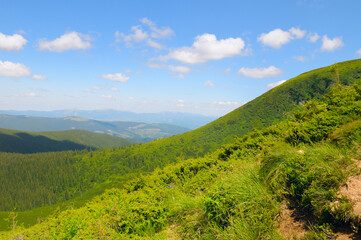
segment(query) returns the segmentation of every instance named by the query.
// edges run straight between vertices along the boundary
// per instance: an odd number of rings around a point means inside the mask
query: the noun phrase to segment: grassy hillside
[[[323,68],[302,74],[273,89],[245,105],[221,118],[199,129],[183,134],[164,139],[157,140],[149,143],[118,149],[110,149],[78,154],[74,160],[79,169],[85,169],[80,174],[78,179],[81,179],[84,188],[78,188],[80,182],[67,180],[67,175],[62,176],[61,172],[57,173],[57,178],[66,183],[68,188],[75,188],[80,192],[84,192],[101,183],[107,181],[114,185],[124,183],[123,178],[129,174],[137,174],[150,172],[157,168],[162,168],[170,163],[181,162],[190,158],[203,156],[218,149],[223,144],[233,142],[235,138],[240,137],[254,129],[262,129],[275,123],[279,123],[282,119],[286,118],[289,110],[297,108],[302,103],[309,99],[317,99],[330,89],[330,86],[338,81],[337,75],[343,83],[349,84],[361,77],[361,59],[337,64],[337,67],[333,66]],[[45,173],[29,167],[28,176],[36,172],[35,177],[41,182]],[[28,161],[25,156],[21,161],[27,162],[31,165],[37,165],[34,160]],[[58,190],[57,200],[63,199],[64,193]],[[16,181],[11,175],[7,175],[9,183]],[[36,206],[46,205],[49,203],[40,201]],[[11,190],[12,183],[4,187]],[[16,199],[7,205],[14,206]],[[26,181],[27,185],[31,185],[34,181]],[[11,161],[12,156],[8,156],[7,161]],[[8,171],[13,171],[10,165]],[[2,209],[11,210],[7,207]],[[24,209],[28,207],[20,206]]]
[[[105,134],[94,133],[82,130],[73,130],[54,132],[41,132],[39,133],[14,130],[0,128],[0,152],[29,153],[43,152],[90,149],[98,149],[120,147],[127,146],[133,144],[132,142],[121,138]]]
[[[14,129],[26,131],[40,132],[47,131],[62,131],[76,129],[91,131],[92,132],[110,134],[116,136],[121,137],[130,141],[139,142],[146,142],[161,138],[183,133],[189,131],[189,129],[174,125],[158,123],[149,124],[138,122],[115,121],[107,122],[88,119],[77,117],[53,118],[24,116],[17,116],[0,114],[0,127],[10,129]]]
[[[16,212],[9,216],[9,225],[13,228],[11,232],[3,233],[3,238],[40,239],[58,238],[63,239],[246,239],[289,239],[281,229],[284,219],[279,217],[287,208],[296,209],[295,214],[307,218],[302,239],[334,239],[345,231],[354,232],[352,239],[359,239],[360,235],[356,233],[360,225],[360,216],[355,214],[353,201],[339,190],[349,177],[361,174],[355,163],[361,161],[361,85],[346,87],[336,85],[321,101],[311,100],[295,112],[289,118],[263,130],[256,130],[204,157],[191,159],[159,169],[146,176],[141,176],[128,182],[120,189],[112,189],[87,203],[85,207],[58,212],[43,222],[25,230],[16,226]],[[302,221],[296,218],[291,218],[295,225]],[[281,207],[286,204],[286,208]]]

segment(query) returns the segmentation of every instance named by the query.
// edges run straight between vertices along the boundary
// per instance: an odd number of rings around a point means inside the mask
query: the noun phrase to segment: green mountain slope
[[[67,175],[62,176],[62,172],[56,173],[59,180],[64,183],[64,189],[68,188],[80,194],[100,184],[108,183],[104,188],[124,183],[124,178],[129,175],[150,172],[157,168],[161,168],[171,163],[184,161],[189,158],[203,156],[218,149],[223,145],[234,141],[235,137],[240,137],[254,129],[262,129],[286,118],[289,110],[297,108],[302,103],[309,99],[317,99],[330,89],[331,84],[338,82],[338,75],[342,83],[349,84],[361,77],[361,60],[355,60],[347,62],[338,63],[336,68],[332,66],[310,71],[290,80],[221,118],[199,129],[183,134],[139,145],[118,149],[110,149],[78,154],[72,158],[77,168],[83,169],[75,181],[66,180]],[[36,170],[36,159],[28,160],[24,157],[21,161],[29,163],[27,177],[21,180],[23,188],[31,188],[36,179],[40,179],[46,174]],[[10,175],[4,172],[9,184],[3,186],[5,191],[13,192],[13,196],[6,206],[2,206],[1,210],[11,210],[10,206],[14,206],[18,196],[17,191],[11,191],[18,182]],[[66,199],[66,192],[60,190],[55,193],[57,203]],[[49,204],[42,200],[32,201],[36,203],[31,208]],[[2,161],[11,162],[12,155],[2,157]],[[29,206],[19,206],[20,209],[29,209]],[[15,172],[9,165],[7,172]],[[46,193],[38,199],[45,199]],[[24,190],[19,188],[19,192]]]
[[[73,130],[54,132],[42,132],[38,133],[34,132],[29,132],[14,130],[0,128],[0,152],[29,153],[43,152],[90,149],[98,149],[120,147],[131,145],[133,142],[117,137],[105,134],[94,133],[82,130]]]
[[[350,177],[361,174],[356,164],[361,160],[361,84],[355,84],[349,87],[343,87],[339,83],[319,101],[315,100],[310,101],[291,114],[289,118],[263,130],[256,130],[202,158],[191,159],[159,169],[146,176],[141,176],[128,182],[120,189],[112,189],[92,200],[84,207],[59,212],[43,222],[27,229],[13,227],[12,231],[3,234],[3,238],[40,239],[56,238],[69,239],[237,239],[289,239],[279,228],[284,219],[280,216],[285,209],[282,205],[287,204],[297,216],[307,217],[304,223],[306,227],[302,239],[336,239],[340,231],[354,233],[351,239],[359,239],[360,216],[353,211],[355,205],[348,195],[343,194],[340,189]],[[16,222],[16,214],[11,214],[10,224]],[[291,233],[297,230],[290,228]]]
[[[110,122],[93,120],[77,117],[53,118],[25,116],[19,116],[0,114],[0,127],[3,128],[37,132],[50,131],[60,131],[76,129],[91,131],[92,132],[109,134],[123,138],[135,142],[147,142],[152,140],[171,136],[189,131],[188,129],[174,125],[158,123],[149,124],[136,122],[114,121]]]

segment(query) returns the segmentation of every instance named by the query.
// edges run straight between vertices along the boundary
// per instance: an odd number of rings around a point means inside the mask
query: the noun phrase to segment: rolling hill
[[[230,143],[255,129],[260,130],[277,123],[288,117],[290,111],[298,108],[308,100],[317,100],[330,90],[332,85],[339,82],[347,86],[361,79],[361,60],[353,60],[314,70],[300,75],[271,90],[243,106],[203,127],[183,134],[158,140],[148,143],[117,149],[108,149],[96,151],[89,153],[80,153],[70,158],[71,165],[66,162],[60,167],[64,169],[81,169],[76,176],[72,176],[72,181],[67,180],[67,175],[62,176],[60,172],[53,171],[54,176],[61,182],[62,189],[53,191],[54,198],[53,202],[62,202],[70,194],[65,190],[70,188],[73,196],[78,196],[95,187],[100,185],[106,188],[110,186],[121,186],[127,177],[136,174],[151,172],[158,168],[162,168],[172,163],[180,163],[187,159],[202,157],[221,148],[222,145]],[[18,156],[20,166],[22,161],[28,164],[26,177],[20,181],[12,178],[5,171],[4,175],[9,176],[8,183],[3,185],[3,190],[13,194],[11,198],[13,202],[8,201],[6,206],[1,209],[6,210],[15,203],[14,199],[18,198],[23,189],[32,188],[31,184],[37,181],[41,183],[44,173],[37,170],[36,159],[27,160],[24,156]],[[30,206],[19,206],[22,210],[47,205],[47,193],[44,191],[35,196],[32,202],[37,203]],[[8,155],[1,156],[2,162],[11,162],[14,156]],[[226,158],[232,154],[232,149],[226,149],[223,154]],[[7,172],[14,172],[14,167],[8,164]],[[42,159],[46,159],[46,155],[38,155]],[[187,174],[195,169],[187,169]],[[143,186],[140,181],[137,187]],[[18,191],[9,191],[16,188]],[[249,145],[256,144],[251,141]],[[101,184],[109,184],[108,186]]]
[[[76,129],[91,131],[92,132],[110,134],[116,136],[121,137],[130,141],[139,142],[147,142],[152,140],[171,136],[189,131],[188,129],[173,125],[168,124],[156,123],[149,124],[138,122],[133,122],[115,121],[109,122],[93,120],[79,117],[52,118],[42,117],[22,116],[8,115],[2,114],[0,117],[0,127],[10,129],[38,132],[47,131],[60,131]]]
[[[64,110],[42,111],[38,111],[30,110],[26,111],[14,110],[0,110],[0,114],[11,115],[18,115],[39,117],[58,118],[63,118],[67,117],[72,116],[103,121],[122,121],[131,122],[158,123],[162,123],[174,125],[184,127],[182,128],[194,129],[198,128],[216,119],[218,117],[210,116],[206,116],[199,114],[176,112],[143,113],[137,113],[124,111],[110,110]]]
[[[47,152],[90,149],[94,150],[98,149],[122,147],[134,144],[134,143],[119,137],[112,136],[107,134],[95,133],[83,130],[73,130],[49,132],[30,132],[0,128],[0,152],[27,153]]]
[[[207,155],[199,158],[190,158],[128,181],[119,188],[109,190],[90,201],[84,207],[57,212],[51,217],[27,230],[16,226],[17,213],[10,214],[10,221],[13,225],[13,230],[2,234],[3,238],[40,239],[56,238],[69,239],[202,239],[296,239],[360,239],[359,231],[361,213],[358,209],[359,197],[355,195],[359,189],[353,185],[360,179],[361,143],[361,82],[346,87],[337,82],[320,100],[312,99],[291,113],[289,118],[261,130],[255,130]]]

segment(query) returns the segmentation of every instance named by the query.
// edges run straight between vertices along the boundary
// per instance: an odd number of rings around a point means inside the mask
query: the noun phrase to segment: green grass
[[[246,229],[251,229],[241,238],[250,240],[259,234],[259,239],[270,239],[278,237],[275,231],[275,223],[271,225],[270,219],[275,219],[278,210],[276,202],[280,199],[287,199],[296,205],[305,204],[300,208],[311,214],[321,213],[319,220],[321,224],[325,216],[331,216],[335,222],[346,220],[332,215],[325,206],[333,199],[335,191],[349,173],[337,170],[343,169],[348,160],[335,156],[341,153],[320,145],[312,145],[326,139],[340,127],[359,118],[361,106],[358,87],[334,89],[332,94],[322,102],[314,101],[307,104],[288,121],[281,121],[287,111],[294,108],[308,99],[317,99],[330,89],[330,85],[336,81],[332,68],[327,67],[303,74],[270,91],[242,107],[208,125],[185,134],[144,144],[118,149],[96,151],[79,155],[81,166],[91,166],[85,174],[88,180],[94,176],[97,184],[108,178],[134,173],[150,173],[158,167],[166,169],[157,171],[153,175],[139,178],[121,190],[112,190],[92,201],[84,208],[63,213],[31,229],[33,236],[39,229],[63,236],[93,236],[102,229],[102,234],[124,237],[128,235],[133,237],[164,236],[166,229],[173,225],[177,234],[189,234],[183,237],[210,238],[217,236],[228,237],[239,234]],[[299,146],[308,145],[317,150],[309,156],[301,156],[296,152],[284,153],[287,157],[278,157],[285,168],[274,167],[283,171],[281,175],[267,173],[261,165],[260,171],[255,163],[261,162],[265,164],[277,157],[277,152],[287,148],[283,145]],[[346,83],[354,82],[360,77],[361,61],[357,60],[337,64],[341,79]],[[255,200],[252,204],[269,203],[263,211],[259,220],[253,217],[261,213],[236,200],[247,193],[253,198],[244,198],[245,202]],[[261,129],[274,123],[278,124],[264,130],[255,131],[233,143],[220,148],[221,144],[227,144],[255,128]],[[266,186],[261,178],[267,178],[284,184],[280,187]],[[332,153],[330,158],[323,158],[315,153],[320,150]],[[181,195],[186,195],[172,205],[167,200]],[[296,187],[288,183],[291,176],[298,181]],[[65,225],[54,226],[54,221],[62,221]],[[247,162],[251,163],[247,169],[241,167]],[[234,179],[242,178],[243,174],[246,178],[239,182]],[[317,184],[324,184],[325,188],[317,188]],[[205,158],[188,159],[205,155]],[[328,182],[329,174],[335,177]],[[216,194],[223,191],[226,197]],[[252,191],[259,194],[260,198],[254,196]],[[178,163],[173,166],[165,167],[171,163]],[[241,192],[231,195],[239,188]],[[217,210],[213,205],[223,206]],[[229,203],[228,198],[237,199]],[[284,189],[279,193],[274,189]],[[313,198],[317,199],[316,203],[311,202]],[[216,183],[213,189],[210,183]],[[236,209],[234,213],[228,209]],[[304,172],[309,173],[305,175],[299,174]],[[317,195],[318,190],[323,194]],[[192,197],[197,201],[191,202]],[[210,156],[206,154],[214,151]]]

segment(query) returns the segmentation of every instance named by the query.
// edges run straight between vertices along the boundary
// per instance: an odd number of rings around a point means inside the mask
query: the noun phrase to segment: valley
[[[78,238],[89,239],[97,238],[120,239],[214,239],[232,239],[235,235],[242,239],[282,239],[286,237],[279,232],[281,208],[282,203],[308,217],[309,222],[303,239],[325,239],[329,236],[337,236],[339,227],[351,228],[359,224],[359,216],[354,215],[352,202],[345,196],[340,196],[339,189],[350,177],[360,174],[356,164],[361,158],[360,152],[361,140],[360,132],[361,96],[361,59],[356,59],[309,71],[287,81],[228,114],[200,128],[177,135],[130,146],[98,146],[99,150],[86,150],[38,153],[34,154],[0,153],[0,179],[7,179],[0,184],[1,233],[4,238],[42,239],[57,237],[64,239]],[[46,137],[63,142],[65,137],[59,137],[54,133],[44,133]],[[1,130],[9,135],[19,135],[17,131]],[[67,120],[81,122],[93,121],[76,118]],[[142,127],[130,126],[133,132]],[[81,132],[72,132],[73,135],[79,136]],[[12,117],[2,114],[3,118]]]

